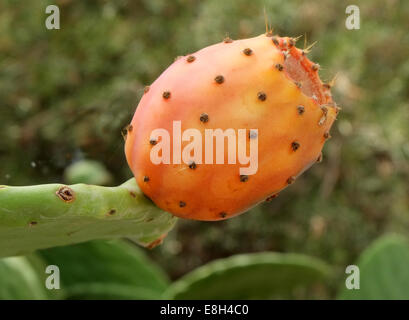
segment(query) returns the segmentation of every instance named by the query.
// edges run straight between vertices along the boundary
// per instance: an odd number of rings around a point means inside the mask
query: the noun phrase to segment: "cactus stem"
[[[131,237],[138,240],[140,244],[147,245],[172,229],[176,221],[176,217],[159,209],[149,199],[145,197],[136,184],[136,180],[133,178],[123,184],[116,187],[106,187],[83,184],[70,185],[52,184],[19,187],[9,186],[1,186],[0,191],[0,257],[6,256],[26,254],[35,250],[50,247],[82,242],[95,239],[106,238]],[[147,222],[150,218],[154,219]]]
[[[56,192],[56,195],[62,200],[65,202],[71,202],[75,200],[75,194],[73,190],[69,187],[65,186],[61,186]]]

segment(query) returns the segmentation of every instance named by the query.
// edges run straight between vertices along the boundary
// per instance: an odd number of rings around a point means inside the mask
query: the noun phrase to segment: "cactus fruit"
[[[201,220],[218,220],[230,218],[273,196],[296,180],[298,176],[321,158],[321,150],[329,135],[329,131],[339,110],[331,96],[331,85],[323,83],[318,76],[319,65],[312,62],[306,57],[306,51],[296,48],[295,39],[264,34],[253,38],[233,41],[229,39],[178,59],[155,81],[145,90],[128,130],[125,146],[127,161],[142,191],[160,208],[182,218]],[[247,130],[249,140],[256,139],[258,143],[258,168],[255,174],[240,174],[241,163],[208,164],[203,151],[202,161],[175,163],[177,139],[174,122],[180,121],[181,132],[191,128],[197,129],[202,137],[206,137],[206,129],[222,129]],[[156,128],[162,128],[170,132],[170,163],[152,163],[151,152],[163,139],[151,136]],[[181,150],[189,146],[190,140],[181,140]],[[225,146],[222,156],[227,160],[228,150]]]

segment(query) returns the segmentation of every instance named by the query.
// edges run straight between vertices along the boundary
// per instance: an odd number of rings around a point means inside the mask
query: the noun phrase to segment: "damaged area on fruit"
[[[281,72],[282,69],[288,77],[298,86],[305,95],[311,98],[320,105],[329,104],[336,106],[332,99],[332,95],[329,91],[331,85],[322,83],[317,72],[320,67],[318,63],[315,63],[309,60],[305,54],[306,50],[302,50],[295,47],[296,39],[292,38],[273,36],[272,39],[273,43],[279,48],[285,57],[283,65],[278,68]]]

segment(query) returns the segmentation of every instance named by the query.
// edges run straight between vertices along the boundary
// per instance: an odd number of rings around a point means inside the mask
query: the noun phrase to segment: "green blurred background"
[[[154,0],[82,1],[64,0],[44,1],[0,0],[0,184],[23,185],[64,181],[64,168],[81,159],[95,160],[104,165],[110,173],[110,185],[119,184],[132,176],[124,157],[121,129],[130,121],[145,85],[152,83],[177,56],[190,53],[221,40],[227,35],[234,39],[252,37],[265,32],[263,8],[276,33],[289,36],[303,36],[298,42],[298,47],[317,42],[308,57],[321,65],[320,77],[327,81],[338,75],[333,93],[342,110],[331,132],[333,138],[325,145],[323,162],[313,167],[277,198],[233,219],[221,222],[180,221],[161,246],[147,253],[173,280],[210,261],[235,254],[267,251],[300,253],[319,258],[334,267],[333,282],[315,288],[307,297],[333,298],[345,273],[345,267],[355,262],[361,252],[373,241],[385,233],[407,234],[409,229],[409,2],[396,0],[352,1],[206,0]],[[361,30],[347,30],[345,26],[345,7],[350,4],[359,4],[361,19]],[[58,4],[61,15],[61,30],[46,30],[44,23],[46,18],[45,9],[48,4]]]

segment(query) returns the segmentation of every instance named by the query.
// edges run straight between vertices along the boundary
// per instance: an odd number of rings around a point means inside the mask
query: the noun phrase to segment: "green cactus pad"
[[[141,244],[147,246],[164,235],[173,228],[177,218],[159,209],[141,193],[134,179],[130,179],[122,185],[115,187],[105,187],[83,184],[77,184],[69,186],[57,184],[17,187],[11,186],[0,186],[0,257],[26,254],[38,249],[77,243],[94,239],[127,237],[131,237]]]
[[[173,283],[166,294],[175,299],[258,299],[287,298],[291,296],[298,290],[321,281],[327,276],[329,269],[327,265],[319,260],[304,255],[272,253],[267,253],[244,254],[214,261],[195,270]]]

